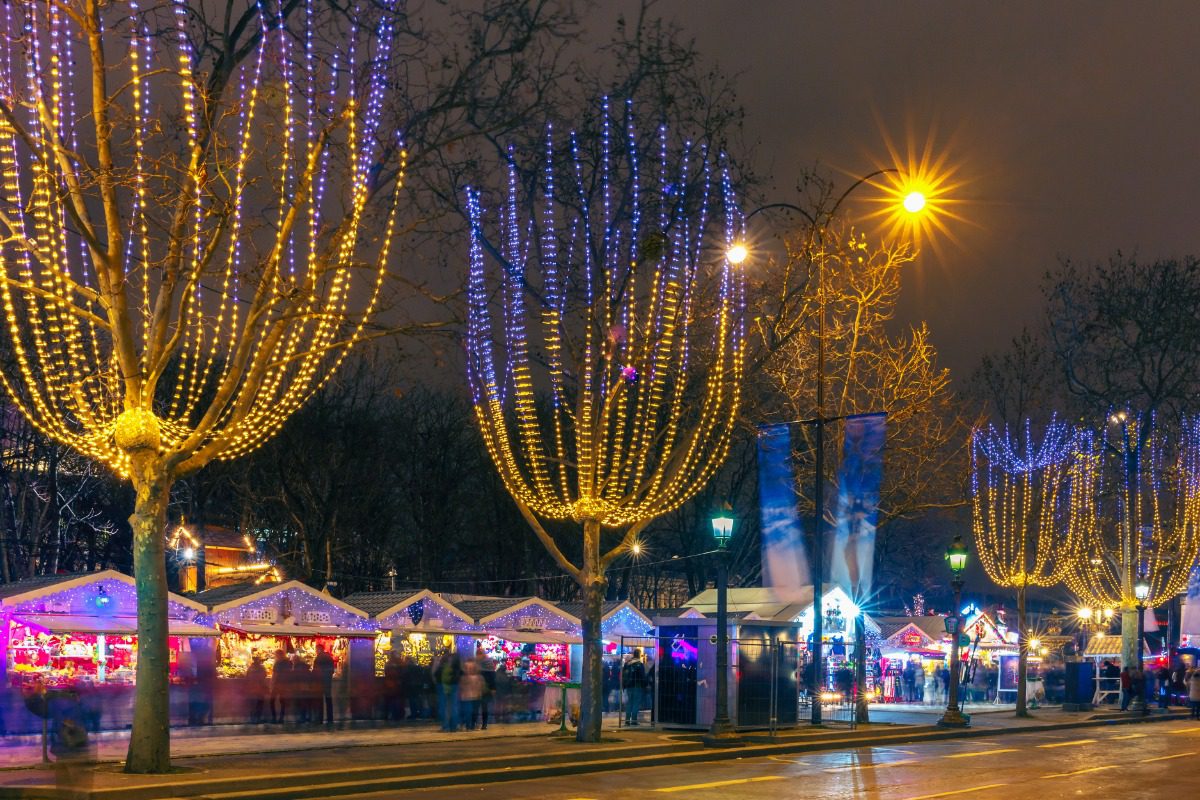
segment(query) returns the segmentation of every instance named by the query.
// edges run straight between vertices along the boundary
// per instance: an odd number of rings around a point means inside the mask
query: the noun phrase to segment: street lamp
[[[717,583],[716,682],[716,699],[714,716],[709,731],[704,737],[705,746],[712,747],[733,746],[741,743],[728,714],[728,650],[727,573],[728,544],[731,538],[734,520],[731,506],[725,502],[711,520],[713,534],[718,546],[717,557],[718,570]]]
[[[1137,602],[1136,607],[1138,616],[1137,623],[1137,664],[1139,673],[1143,667],[1144,633],[1144,612],[1146,608],[1146,602],[1150,593],[1150,586],[1144,578],[1140,578],[1134,587],[1134,592]]]
[[[969,717],[960,711],[958,705],[958,693],[961,670],[959,659],[960,614],[963,583],[962,575],[967,563],[968,551],[960,536],[956,536],[946,551],[945,556],[952,573],[952,586],[954,590],[954,603],[953,612],[946,621],[951,638],[950,658],[951,662],[950,679],[946,710],[937,724],[942,727],[967,727],[970,723]]]
[[[823,241],[826,227],[836,215],[841,205],[857,189],[880,175],[902,172],[895,167],[876,170],[858,179],[845,190],[827,211],[820,211],[815,215],[802,207],[789,203],[773,203],[756,208],[744,217],[747,222],[761,212],[770,209],[782,209],[797,212],[807,219],[816,235],[819,308],[817,318],[816,417],[805,422],[814,424],[814,489],[812,567],[813,594],[812,671],[814,683],[812,688],[811,723],[817,725],[822,723],[821,696],[824,688],[823,657],[823,595],[825,539],[824,496],[824,425],[839,417],[825,417],[825,303],[824,280],[826,256]],[[900,206],[911,215],[922,214],[927,208],[925,195],[918,191],[911,191],[901,199]],[[744,245],[740,243],[728,249],[726,256],[734,265],[742,262],[748,254]],[[864,665],[861,658],[857,667],[861,687],[864,678]]]

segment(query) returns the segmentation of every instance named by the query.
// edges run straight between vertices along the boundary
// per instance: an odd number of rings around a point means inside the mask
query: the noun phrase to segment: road
[[[832,752],[617,771],[484,786],[465,786],[356,796],[362,798],[406,797],[415,800],[459,800],[497,796],[537,798],[541,800],[643,800],[678,798],[724,800],[748,800],[760,798],[800,798],[815,800],[853,797],[914,800],[961,797],[967,800],[1046,800],[1069,797],[1139,798],[1177,800],[1195,796],[1200,782],[1200,722],[1174,722],[1021,734]]]

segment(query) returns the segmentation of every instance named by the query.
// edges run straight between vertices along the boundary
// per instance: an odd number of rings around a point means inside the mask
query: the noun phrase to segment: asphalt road
[[[1068,797],[1136,798],[1178,800],[1196,797],[1200,779],[1200,722],[1178,722],[1079,729],[888,747],[629,770],[481,786],[466,786],[358,796],[363,798],[406,797],[416,800],[462,800],[473,797],[523,797],[544,800],[645,800],[679,798],[746,800],[761,798],[875,798],[917,800],[961,797],[970,800],[1049,800]]]

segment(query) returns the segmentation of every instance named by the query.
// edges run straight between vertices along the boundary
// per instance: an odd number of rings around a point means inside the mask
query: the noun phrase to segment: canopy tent
[[[50,633],[63,634],[73,633],[115,635],[137,635],[137,619],[133,617],[100,617],[81,615],[59,614],[31,614],[19,613],[12,616],[14,622],[38,628]],[[182,637],[215,637],[219,635],[219,631],[208,625],[175,619],[168,619],[168,635]]]

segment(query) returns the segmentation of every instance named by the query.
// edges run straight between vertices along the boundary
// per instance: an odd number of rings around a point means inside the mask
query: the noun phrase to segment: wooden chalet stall
[[[40,683],[52,688],[77,688],[85,693],[95,713],[91,721],[95,727],[124,727],[130,721],[137,660],[137,596],[133,577],[111,570],[88,573],[46,576],[0,585],[0,681],[6,692],[5,724],[9,733],[41,726],[25,710],[19,699],[20,690]],[[203,605],[171,593],[168,598],[169,663],[172,699],[172,723],[184,718],[185,688],[218,632],[206,622]]]
[[[360,687],[372,688],[374,681],[374,644],[377,628],[364,611],[297,581],[274,584],[235,584],[196,594],[196,600],[208,606],[210,619],[220,632],[216,657],[217,673],[221,681],[218,697],[218,714],[235,718],[244,714],[246,699],[243,680],[253,659],[259,658],[271,678],[275,659],[280,652],[290,660],[310,666],[318,648],[323,648],[333,657],[336,667],[334,678],[335,710],[335,718],[370,715],[370,692],[360,699],[357,693]]]

